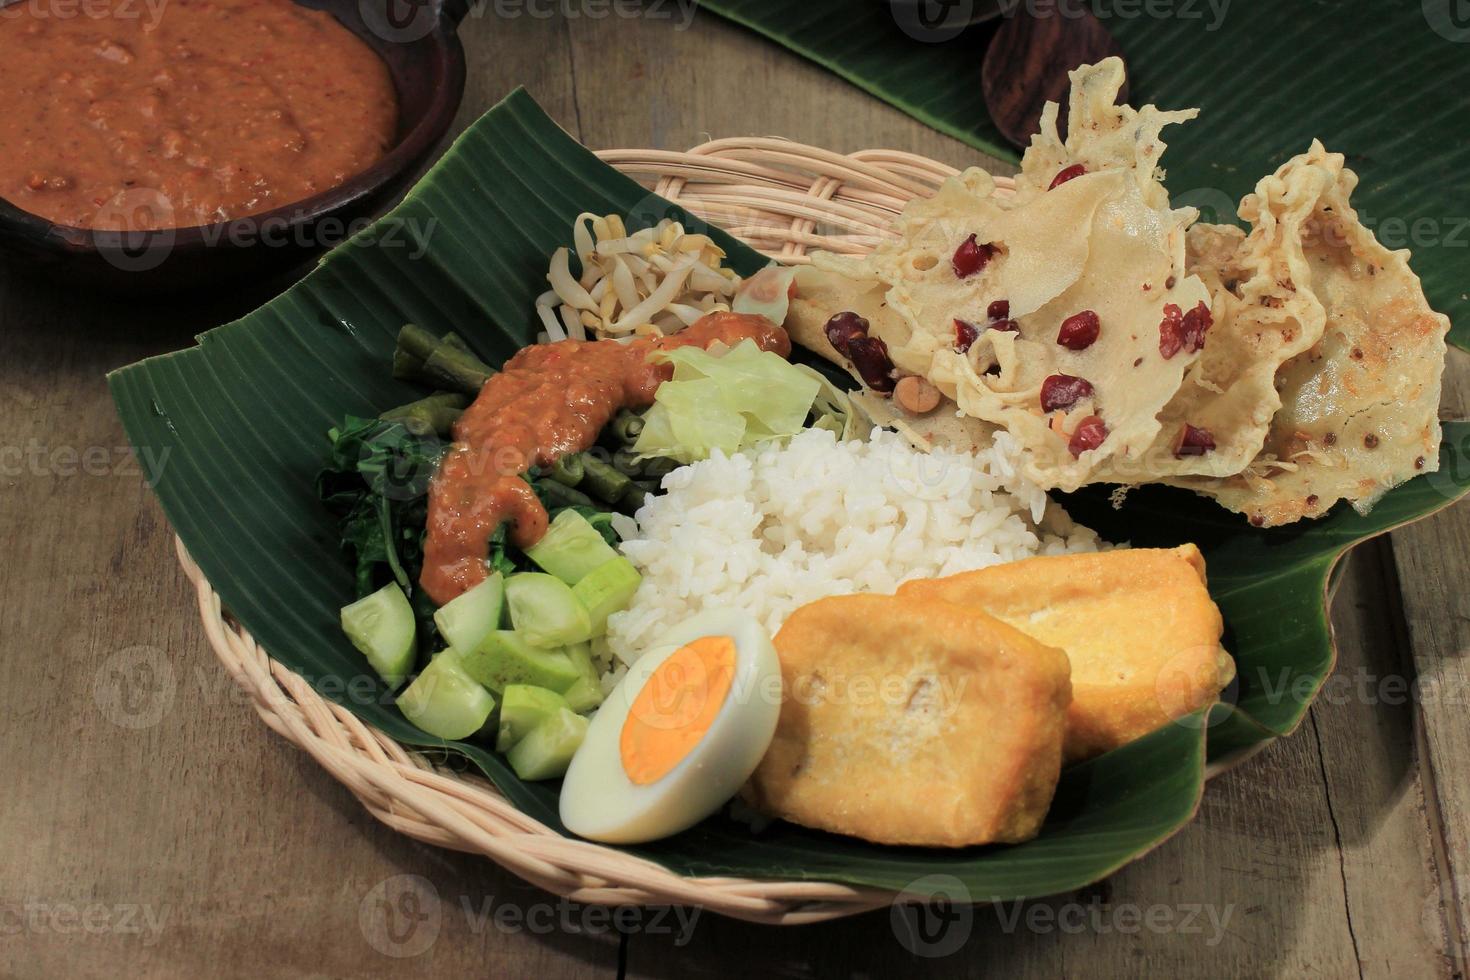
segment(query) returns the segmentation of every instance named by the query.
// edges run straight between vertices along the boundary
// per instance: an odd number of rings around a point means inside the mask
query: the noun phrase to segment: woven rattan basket
[[[209,644],[269,727],[311,755],[354,793],[373,816],[398,831],[434,845],[484,855],[537,886],[580,902],[607,904],[689,904],[741,919],[772,924],[801,924],[843,916],[890,904],[895,894],[831,883],[687,877],[616,850],[564,837],[515,809],[487,780],[443,769],[368,726],[345,709],[319,696],[302,678],[273,661],[223,607],[220,598],[179,541],[178,557],[194,587]],[[598,154],[611,165],[650,184],[658,194],[739,237],[758,250],[783,262],[804,263],[811,247],[846,254],[865,254],[888,234],[891,221],[909,200],[929,194],[956,169],[913,154],[875,149],[842,155],[780,139],[719,139],[685,153],[649,150],[610,150]],[[1011,182],[1000,178],[998,188],[1008,192]]]

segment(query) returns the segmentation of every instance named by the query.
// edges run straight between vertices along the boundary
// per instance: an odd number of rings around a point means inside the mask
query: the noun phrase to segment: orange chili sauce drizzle
[[[511,525],[511,542],[523,549],[539,541],[547,529],[548,514],[523,476],[531,467],[550,467],[562,456],[588,449],[619,409],[650,406],[658,385],[673,374],[670,365],[649,363],[649,354],[691,345],[706,348],[717,342],[731,346],[749,338],[762,349],[788,357],[792,346],[784,329],[761,316],[716,311],[706,315],[684,330],[669,337],[639,339],[631,342],[570,340],[528,347],[515,354],[487,383],[453,428],[454,442],[431,483],[424,563],[419,582],[433,602],[442,605],[485,579],[489,539],[503,521]]]

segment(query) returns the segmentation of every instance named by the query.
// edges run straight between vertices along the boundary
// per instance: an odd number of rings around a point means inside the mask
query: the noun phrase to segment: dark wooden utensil
[[[1041,111],[1046,101],[1061,102],[1059,128],[1064,134],[1069,86],[1067,72],[1083,64],[1092,64],[1122,52],[1116,40],[1082,0],[1034,0],[1017,6],[993,37],[982,64],[982,89],[991,118],[1004,136],[1015,145],[1024,147],[1038,130]],[[1120,97],[1127,99],[1126,85]]]
[[[0,200],[0,249],[44,274],[50,274],[76,286],[142,293],[214,288],[233,282],[263,280],[297,269],[396,200],[449,129],[462,97],[466,71],[464,51],[455,33],[469,6],[469,0],[296,0],[303,6],[327,11],[377,53],[387,65],[400,104],[396,143],[380,161],[333,189],[271,211],[212,225],[150,231],[98,231],[59,225]]]

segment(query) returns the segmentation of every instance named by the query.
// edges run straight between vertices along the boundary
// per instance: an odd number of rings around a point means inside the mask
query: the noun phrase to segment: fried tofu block
[[[851,595],[820,600],[796,610],[774,639],[782,663],[783,705],[775,738],[745,793],[755,806],[790,822],[886,844],[956,847],[995,842],[1019,842],[1035,836],[1049,806],[1059,775],[1069,689],[1067,657],[983,613],[944,602],[899,596]]]
[[[1068,714],[1065,758],[1069,763],[1102,754],[1214,702],[1234,675],[1234,663],[1220,645],[1223,621],[1207,590],[1204,561],[1195,545],[1170,549],[1122,549],[1097,553],[1038,557],[939,579],[910,582],[899,589],[898,596],[948,601],[987,612],[1046,645],[1065,650],[1071,664],[1072,701]]]

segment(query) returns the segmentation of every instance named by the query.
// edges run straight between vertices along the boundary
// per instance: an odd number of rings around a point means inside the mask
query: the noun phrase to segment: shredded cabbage
[[[824,375],[808,365],[792,365],[816,380],[820,389],[812,409],[816,416],[811,427],[824,429],[833,432],[843,442],[854,440],[865,441],[874,429],[873,421],[863,413],[856,410],[848,393],[835,385]]]
[[[658,355],[673,365],[673,377],[659,386],[653,405],[644,416],[644,427],[632,449],[641,457],[668,457],[685,464],[708,458],[716,448],[728,455],[767,440],[791,436],[802,429],[821,388],[821,380],[774,353],[763,351],[749,338],[719,355],[693,346],[680,348]]]

